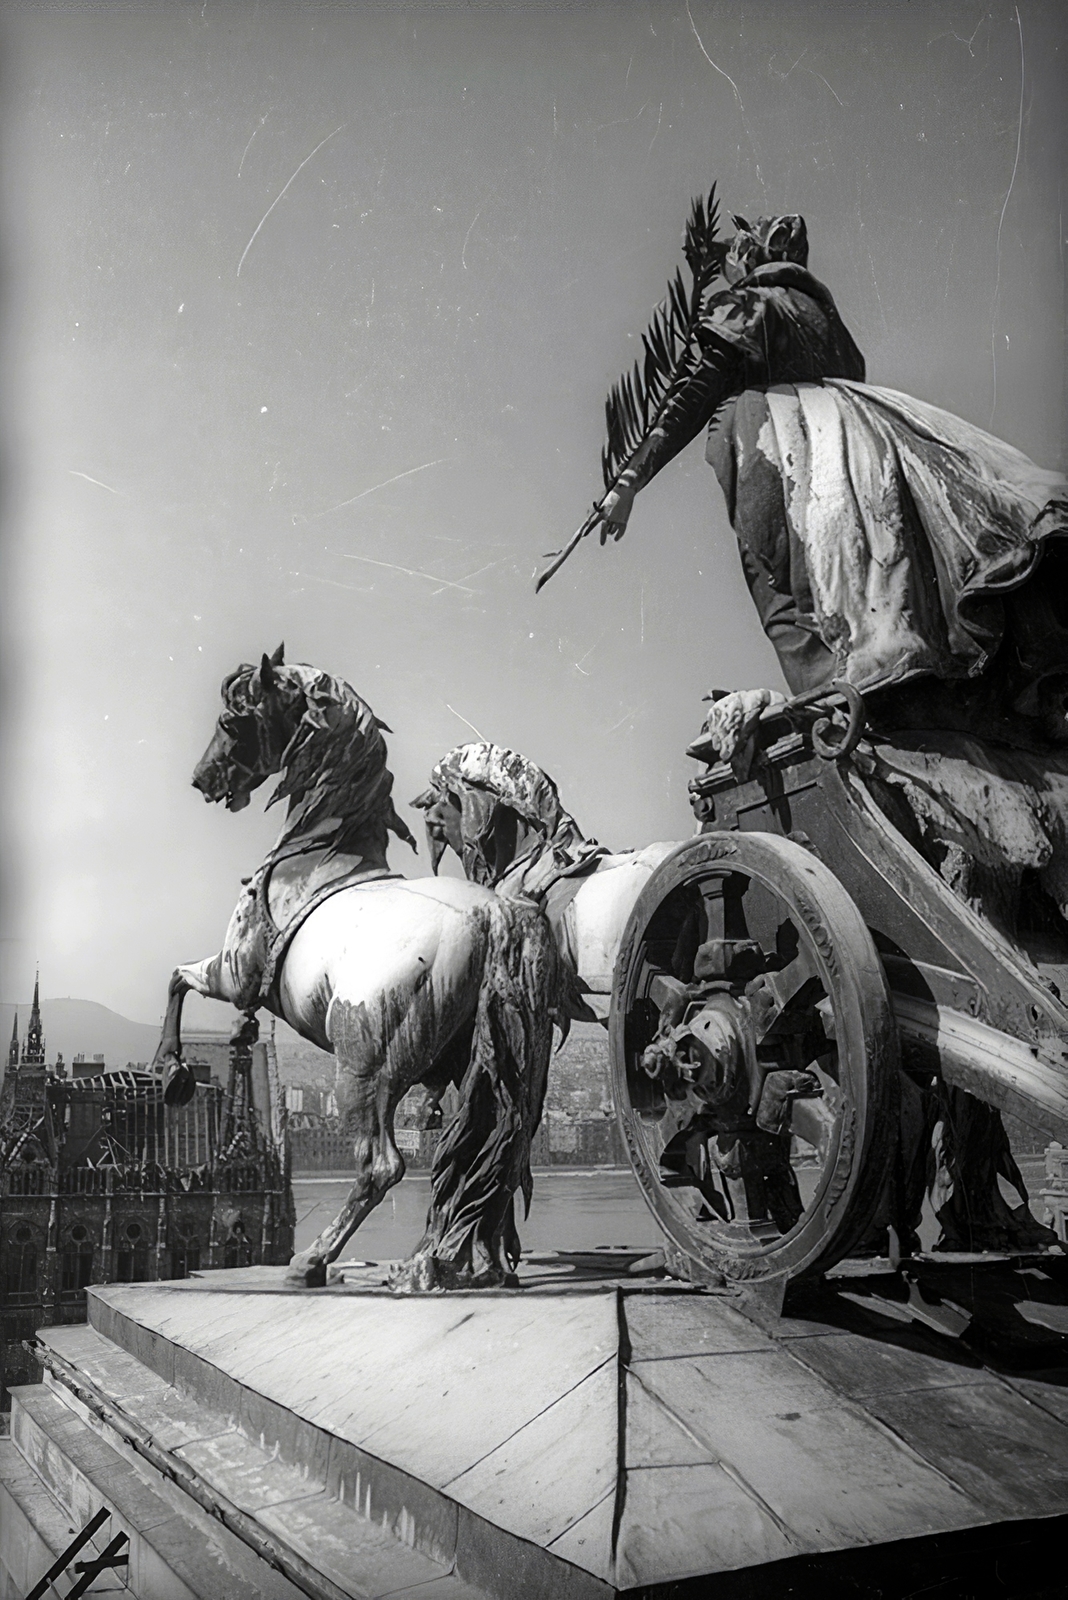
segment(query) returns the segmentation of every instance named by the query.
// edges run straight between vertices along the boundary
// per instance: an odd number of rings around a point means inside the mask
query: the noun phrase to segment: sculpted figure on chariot
[[[733,220],[739,231],[724,245],[698,205],[686,235],[697,290],[721,268],[728,287],[709,289],[684,307],[677,279],[669,307],[646,335],[647,362],[615,390],[608,404],[609,442],[603,455],[607,492],[541,583],[598,523],[603,537],[623,537],[639,490],[701,432],[707,432],[706,455],[725,496],[748,588],[794,695],[844,681],[865,693],[869,722],[888,731],[909,727],[972,733],[1036,752],[1068,744],[1068,596],[1063,538],[1068,532],[1068,486],[1061,475],[1040,469],[1023,454],[973,425],[909,396],[865,383],[865,363],[827,288],[808,271],[808,232],[801,216]],[[731,707],[712,713],[711,728],[729,757]]]

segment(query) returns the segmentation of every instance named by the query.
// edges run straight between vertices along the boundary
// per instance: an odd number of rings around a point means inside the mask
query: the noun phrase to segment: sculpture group
[[[520,1253],[513,1196],[531,1197],[530,1145],[540,1117],[553,1038],[575,1019],[608,1019],[616,1095],[635,1170],[685,1273],[785,1278],[821,1270],[847,1252],[892,1254],[914,1248],[921,1200],[930,1193],[946,1248],[1041,1248],[1050,1236],[1032,1220],[997,1108],[1063,1136],[1068,1119],[1068,921],[1068,491],[1063,480],[977,428],[913,398],[865,384],[864,363],[827,290],[810,273],[802,218],[736,219],[733,238],[719,240],[714,196],[693,208],[684,245],[692,283],[677,276],[644,341],[644,359],[609,397],[604,495],[545,578],[592,532],[621,537],[639,489],[703,429],[736,534],[747,582],[793,698],[767,690],[716,692],[691,755],[707,768],[692,786],[701,836],[616,855],[584,835],[546,774],[520,754],[480,740],[447,753],[420,797],[434,870],[451,847],[467,880],[399,877],[388,870],[388,834],[415,845],[393,805],[382,723],[346,683],[275,653],[225,679],[222,716],[193,780],[206,798],[238,811],[271,775],[288,810],[277,845],[246,886],[218,955],[176,970],[158,1059],[171,1101],[191,1092],[178,1034],[182,997],[190,988],[251,1013],[264,1006],[338,1059],[338,1105],[355,1148],[356,1179],[343,1211],[290,1266],[294,1282],[319,1285],[356,1227],[404,1172],[391,1125],[400,1098],[419,1082],[436,1105],[448,1082],[460,1086],[460,1111],[438,1144],[425,1237],[394,1278],[399,1290],[492,1286],[512,1281]],[[1018,1189],[1019,1207],[1001,1199],[998,1175]]]

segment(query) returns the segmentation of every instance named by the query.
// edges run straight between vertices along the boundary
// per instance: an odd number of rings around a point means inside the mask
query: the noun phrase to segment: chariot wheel
[[[898,1042],[886,979],[869,930],[851,898],[828,867],[801,844],[771,833],[702,834],[678,847],[653,873],[628,920],[614,975],[609,1031],[614,1094],[624,1140],[641,1190],[662,1229],[682,1254],[685,1274],[699,1280],[795,1278],[817,1274],[857,1248],[868,1232],[889,1180],[897,1129]]]

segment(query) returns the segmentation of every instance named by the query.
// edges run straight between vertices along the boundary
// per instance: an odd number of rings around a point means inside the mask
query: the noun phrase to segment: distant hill
[[[89,1058],[102,1053],[106,1067],[123,1067],[128,1062],[150,1062],[159,1042],[159,1027],[132,1021],[95,1002],[65,997],[40,1001],[48,1063],[53,1063],[59,1051],[68,1064],[78,1052]],[[607,1035],[599,1025],[574,1024],[566,1047],[553,1058],[550,1070],[549,1105],[588,1113],[611,1104],[607,1075]],[[275,1021],[275,1033],[280,1078],[283,1083],[330,1088],[335,1083],[336,1059],[303,1039],[280,1020]],[[20,1041],[24,1041],[31,1007],[29,1001],[20,1005],[0,1004],[0,1038],[5,1060],[14,1014],[18,1011]],[[220,1007],[219,1039],[226,1040],[233,1014]],[[270,1026],[269,1013],[260,1013],[261,1037],[266,1037]],[[191,1025],[189,1034],[203,1031]]]
[[[107,1067],[122,1067],[128,1062],[147,1062],[152,1059],[159,1041],[159,1027],[132,1021],[95,1002],[72,998],[41,1000],[41,1012],[48,1063],[53,1063],[58,1051],[67,1063],[79,1052],[89,1058],[102,1053]],[[5,1058],[17,1009],[20,1042],[24,1042],[30,1014],[30,1004],[28,1000],[16,1006],[7,1002],[0,1006],[0,1041]]]
[[[123,1067],[129,1062],[149,1062],[153,1058],[160,1038],[159,1026],[132,1021],[96,1002],[72,998],[42,999],[41,1010],[48,1063],[52,1064],[59,1052],[68,1064],[79,1052],[91,1060],[94,1055],[102,1053],[106,1067]],[[315,1048],[281,1021],[276,1021],[276,1034],[282,1081],[315,1081],[320,1077],[333,1084],[335,1058]],[[5,1060],[16,1010],[20,1042],[24,1043],[31,1007],[30,1000],[20,1004],[0,1003],[0,1045]],[[225,1041],[235,1013],[219,1007],[220,1028],[212,1029]],[[261,1013],[261,1036],[265,1038],[272,1020],[266,1012]],[[190,1035],[204,1031],[191,1023],[187,1030]]]

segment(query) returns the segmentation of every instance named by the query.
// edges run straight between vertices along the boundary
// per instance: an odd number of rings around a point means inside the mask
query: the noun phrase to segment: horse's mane
[[[547,837],[551,837],[564,821],[578,827],[562,806],[556,783],[544,770],[522,754],[489,742],[471,742],[450,750],[435,766],[431,775],[431,789],[444,793],[457,793],[466,788],[482,790],[500,800]]]
[[[281,778],[267,805],[288,799],[287,828],[272,854],[288,853],[296,837],[312,834],[333,853],[354,851],[366,855],[376,835],[384,858],[387,829],[416,850],[416,843],[407,825],[397,814],[391,797],[393,777],[386,764],[387,754],[383,731],[391,731],[345,681],[303,663],[273,666],[274,691],[282,703],[280,737],[286,741],[278,759]],[[258,669],[242,667],[223,684],[226,703],[248,711],[255,701],[253,678]],[[255,702],[260,708],[274,704],[274,698]],[[265,725],[263,732],[269,738],[272,730]]]

